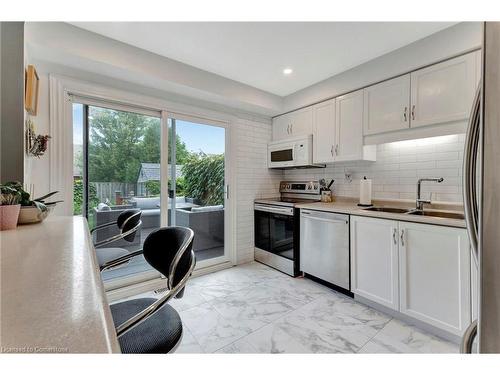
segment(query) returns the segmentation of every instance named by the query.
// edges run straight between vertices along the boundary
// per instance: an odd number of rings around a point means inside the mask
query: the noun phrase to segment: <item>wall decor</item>
[[[25,110],[31,115],[36,116],[37,112],[38,102],[39,82],[39,78],[35,68],[33,65],[28,65],[25,71]]]
[[[26,150],[29,155],[39,157],[43,155],[47,151],[48,145],[48,140],[51,138],[50,135],[36,135],[33,121],[29,118],[26,122]]]

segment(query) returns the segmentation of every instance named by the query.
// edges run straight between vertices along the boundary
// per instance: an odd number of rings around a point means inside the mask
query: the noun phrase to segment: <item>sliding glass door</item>
[[[110,107],[93,103],[73,103],[74,195],[74,214],[86,216],[91,229],[102,224],[116,221],[119,215],[129,209],[140,209],[142,213],[142,225],[132,242],[120,240],[106,246],[124,249],[130,252],[141,249],[145,239],[152,231],[165,225],[190,227],[195,233],[193,248],[196,255],[198,268],[228,261],[226,242],[228,220],[227,197],[226,129],[224,124],[196,118],[169,116],[168,120],[162,121],[161,112],[149,114],[126,107]],[[113,289],[160,277],[141,256],[133,259],[128,265],[103,272],[107,289]],[[95,232],[93,240],[97,242],[119,233],[117,226]]]
[[[74,104],[73,110],[74,128],[74,214],[86,216],[91,229],[99,225],[116,221],[120,214],[130,209],[140,209],[142,213],[142,224],[132,241],[118,240],[98,250],[98,258],[111,248],[120,248],[131,252],[141,249],[144,241],[150,232],[160,227],[162,204],[166,204],[160,198],[161,121],[159,117],[146,115],[129,111],[106,108],[93,105]],[[128,284],[159,276],[141,256],[133,259],[128,265],[103,272],[103,280],[118,285]],[[95,243],[120,233],[117,225],[94,232],[93,238]]]
[[[226,130],[223,124],[218,124],[204,120],[181,117],[170,117],[169,122],[169,167],[171,179],[169,181],[169,224],[177,226],[183,226],[191,228],[195,234],[193,247],[198,265],[203,266],[217,262],[225,257],[226,217],[227,210],[226,199]]]

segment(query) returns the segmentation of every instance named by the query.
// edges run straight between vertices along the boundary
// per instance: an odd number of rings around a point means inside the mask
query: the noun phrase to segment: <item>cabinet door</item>
[[[410,74],[396,78],[390,80],[364,89],[364,126],[363,130],[365,135],[375,134],[409,128],[410,104]]]
[[[335,137],[335,99],[334,99],[318,104],[313,107],[313,163],[326,163],[334,161],[334,151],[336,142]]]
[[[354,160],[359,160],[363,158],[363,137],[362,133],[363,121],[363,89],[355,92],[341,96],[336,98],[336,136],[335,161]]]
[[[309,107],[293,112],[289,114],[290,122],[290,132],[293,137],[306,136],[312,134],[313,112],[312,107]]]
[[[272,128],[272,140],[274,141],[283,140],[291,137],[290,126],[290,121],[288,115],[282,115],[273,119]]]
[[[476,87],[476,75],[477,55],[470,53],[411,73],[411,116],[410,127],[416,127],[437,124],[468,119]]]
[[[351,291],[355,294],[363,297],[395,310],[399,309],[398,261],[398,221],[351,216]]]
[[[422,224],[400,222],[400,312],[433,325],[456,335],[461,335],[471,322],[470,279],[470,250],[466,230],[462,229]]]

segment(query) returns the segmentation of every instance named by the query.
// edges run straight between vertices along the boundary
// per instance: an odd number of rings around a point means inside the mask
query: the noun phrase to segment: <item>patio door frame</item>
[[[169,119],[172,119],[189,122],[201,125],[213,126],[225,129],[224,172],[224,254],[222,257],[212,258],[197,262],[197,268],[200,269],[208,268],[221,263],[228,263],[235,264],[234,250],[232,253],[230,249],[235,249],[233,242],[232,244],[234,227],[233,222],[236,217],[235,212],[235,208],[233,204],[234,200],[232,196],[233,186],[232,171],[232,167],[229,150],[231,149],[230,134],[230,124],[226,122],[193,115],[185,114],[171,111],[167,113]],[[176,136],[176,132],[172,131],[172,136]],[[175,180],[170,183],[175,187]],[[174,164],[172,159],[172,166]],[[165,188],[168,190],[168,186]]]
[[[89,101],[94,101],[95,105],[105,103],[119,110],[134,109],[134,111],[141,109],[146,113],[156,112],[161,114],[161,148],[162,160],[160,164],[160,175],[167,183],[161,184],[160,199],[167,203],[161,207],[161,225],[166,226],[168,222],[168,157],[163,161],[164,150],[168,150],[168,117],[188,118],[208,125],[213,124],[225,127],[226,141],[225,155],[226,183],[230,197],[226,197],[227,208],[225,216],[225,257],[215,258],[213,262],[202,263],[194,270],[194,276],[230,267],[236,264],[236,238],[235,234],[236,208],[236,193],[233,168],[235,151],[233,147],[231,125],[237,122],[236,116],[185,104],[178,103],[112,88],[59,75],[49,74],[49,108],[51,143],[51,151],[49,155],[50,172],[48,176],[50,191],[58,190],[64,202],[56,207],[55,215],[72,216],[73,188],[73,129],[72,106],[74,98],[85,98]],[[106,290],[113,290],[108,296],[112,299],[119,298],[149,290],[153,287],[165,286],[161,278],[156,278],[149,280],[134,280],[133,284],[106,286]]]

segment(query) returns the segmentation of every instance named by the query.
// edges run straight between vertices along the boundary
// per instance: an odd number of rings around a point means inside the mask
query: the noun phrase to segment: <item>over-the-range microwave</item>
[[[298,138],[292,138],[285,140],[276,141],[268,143],[268,168],[296,168],[319,167],[324,167],[324,165],[313,164],[313,150],[312,135]]]

